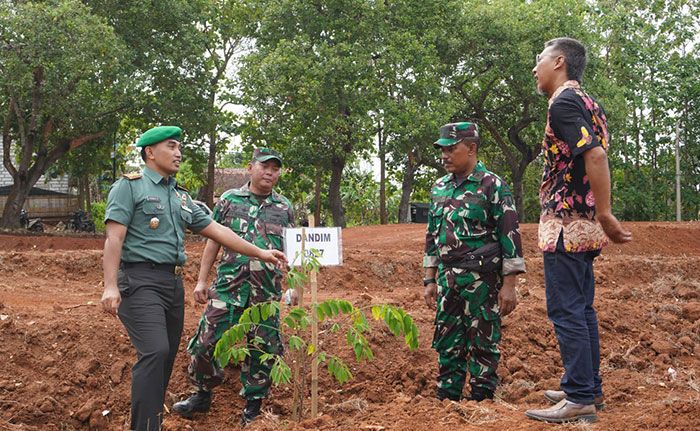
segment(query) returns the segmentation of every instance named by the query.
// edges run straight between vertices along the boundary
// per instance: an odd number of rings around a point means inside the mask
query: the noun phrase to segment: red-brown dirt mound
[[[375,323],[369,339],[376,358],[368,363],[356,364],[342,337],[322,334],[320,347],[340,355],[350,366],[355,378],[341,387],[333,383],[322,368],[320,384],[320,417],[298,423],[290,422],[291,388],[275,387],[264,405],[265,416],[248,428],[255,430],[306,429],[424,430],[449,429],[486,430],[634,430],[639,429],[700,430],[700,223],[629,223],[635,242],[624,246],[610,245],[596,262],[597,306],[600,323],[602,371],[607,405],[597,424],[556,426],[526,420],[522,411],[543,405],[542,390],[556,387],[562,370],[553,329],[546,317],[541,256],[536,246],[536,225],[522,226],[528,273],[519,278],[519,306],[513,314],[505,318],[500,371],[501,380],[496,401],[455,403],[435,400],[436,353],[430,349],[433,315],[422,300],[421,267],[425,225],[395,225],[345,229],[343,233],[344,266],[323,269],[319,276],[321,298],[345,298],[358,305],[388,302],[404,307],[414,318],[421,332],[419,350],[410,352],[383,327]],[[135,356],[121,323],[100,311],[102,239],[93,237],[23,236],[0,235],[0,430],[122,430],[128,422],[130,373]],[[166,412],[165,430],[236,430],[243,403],[239,396],[238,371],[231,368],[227,382],[216,393],[211,412],[188,422]],[[186,344],[203,309],[190,298],[203,245],[200,240],[187,243],[189,259],[186,269],[187,304],[185,330],[166,402],[167,407],[188,394]]]

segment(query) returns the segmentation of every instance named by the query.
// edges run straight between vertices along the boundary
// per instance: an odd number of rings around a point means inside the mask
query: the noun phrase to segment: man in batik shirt
[[[580,84],[586,63],[586,50],[580,42],[566,37],[547,41],[544,50],[537,56],[534,71],[538,92],[549,97],[549,106],[543,146],[544,170],[540,192],[541,208],[538,241],[543,253],[548,318],[553,322],[565,371],[558,390],[545,391],[545,398],[556,405],[547,409],[526,411],[526,417],[549,422],[597,421],[596,409],[603,408],[602,380],[599,373],[600,355],[597,315],[593,307],[594,295],[593,261],[609,239],[618,243],[631,241],[631,233],[625,230],[611,212],[610,177],[606,153],[609,143],[609,139],[605,114],[597,102],[581,89]]]
[[[470,400],[492,399],[498,380],[496,371],[500,357],[498,346],[501,336],[501,317],[510,313],[517,304],[515,288],[516,275],[525,272],[517,214],[513,199],[507,184],[495,174],[487,170],[477,158],[479,135],[476,123],[462,122],[444,125],[440,130],[440,138],[433,146],[442,150],[442,159],[449,174],[438,180],[432,189],[423,265],[425,269],[424,297],[430,309],[436,309],[435,330],[432,346],[438,351],[439,371],[437,382],[437,398],[460,401],[468,370],[470,376]]]

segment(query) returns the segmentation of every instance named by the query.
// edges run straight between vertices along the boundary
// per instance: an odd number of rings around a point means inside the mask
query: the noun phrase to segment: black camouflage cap
[[[451,123],[444,125],[439,129],[440,132],[439,139],[432,145],[436,148],[451,146],[465,139],[469,139],[473,141],[479,141],[479,135],[478,128],[475,123],[467,122],[459,122],[457,123]]]
[[[264,162],[273,159],[279,162],[280,166],[281,166],[283,162],[279,153],[269,148],[261,148],[255,148],[253,155],[253,161]]]

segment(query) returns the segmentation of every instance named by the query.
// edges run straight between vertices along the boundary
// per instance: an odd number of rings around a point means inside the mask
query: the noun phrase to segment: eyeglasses
[[[561,56],[561,55],[544,54],[544,55],[537,54],[536,57],[536,64],[539,64],[543,57],[551,57],[553,58]]]

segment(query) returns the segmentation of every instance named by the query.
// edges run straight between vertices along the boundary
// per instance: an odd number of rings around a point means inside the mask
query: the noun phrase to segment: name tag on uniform
[[[155,196],[147,196],[146,199],[147,202],[159,202],[162,200],[159,197]]]

